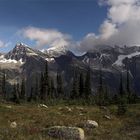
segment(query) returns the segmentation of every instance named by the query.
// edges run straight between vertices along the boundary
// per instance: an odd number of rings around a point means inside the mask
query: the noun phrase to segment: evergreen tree
[[[6,99],[6,75],[5,71],[4,71],[2,79],[2,94],[4,99]]]
[[[51,78],[50,91],[50,98],[55,98],[56,97],[55,92],[54,80],[52,79]]]
[[[100,105],[104,105],[104,96],[105,92],[103,88],[103,79],[102,70],[100,67],[99,76],[99,82],[98,86],[99,84],[98,91],[97,95],[98,93],[97,98],[97,104]]]
[[[91,76],[90,78],[91,74],[90,76],[91,71],[90,73],[90,68],[89,66],[86,74],[85,85],[85,93],[84,91],[85,95],[85,99],[89,99],[89,97],[91,94]]]
[[[82,73],[80,73],[79,82],[79,95],[81,99],[84,95],[84,77]]]
[[[30,94],[27,100],[29,102],[31,102],[33,98],[33,87],[31,87]]]
[[[122,74],[121,72],[120,79],[120,86],[119,91],[120,89],[119,93],[118,102],[118,115],[124,115],[126,113],[127,109],[127,98],[125,93],[123,89],[123,83]]]
[[[133,93],[131,94],[130,103],[134,104],[138,103],[138,100],[139,98],[136,93]]]
[[[25,79],[23,77],[21,84],[21,85],[20,98],[23,100],[25,100],[26,95],[25,88]]]
[[[20,86],[18,82],[16,85],[16,89],[18,97],[19,99],[20,93]]]
[[[73,82],[71,94],[71,98],[73,99],[77,99],[79,96],[79,90],[77,89],[79,89],[78,85],[79,87],[78,80],[78,76],[76,71],[74,71]]]
[[[118,115],[124,115],[126,113],[127,109],[127,101],[125,96],[120,96],[118,104]]]
[[[131,103],[131,95],[132,97],[130,87],[130,82],[129,71],[128,62],[128,58],[126,58],[126,65],[127,69],[126,82],[126,90],[128,99],[128,103]]]
[[[40,100],[45,100],[45,95],[44,82],[44,78],[43,73],[41,73],[40,80],[40,95],[39,96]]]
[[[19,104],[20,103],[19,98],[18,91],[17,90],[17,86],[18,85],[14,84],[12,94],[13,96],[12,101]]]
[[[39,88],[38,81],[38,77],[36,77],[35,88],[33,99],[36,100],[38,99],[39,95]]]
[[[115,94],[112,99],[112,103],[117,105],[118,103],[118,96],[119,98],[118,94]]]
[[[110,96],[109,95],[107,86],[105,86],[104,94],[104,98],[103,96],[104,100],[103,105],[109,105],[110,103]]]
[[[44,90],[45,93],[44,94],[44,99],[46,100],[48,96],[49,98],[50,92],[50,84],[48,72],[48,62],[46,61],[45,69],[44,76],[44,84],[43,82]]]
[[[57,94],[59,98],[64,98],[64,91],[62,78],[61,74],[57,72]]]
[[[120,82],[119,91],[119,95],[122,96],[124,95],[123,83],[122,72],[120,75]]]
[[[126,85],[127,83],[126,87],[128,100],[128,103],[131,103],[131,98],[132,94],[131,96],[130,85],[130,83],[129,72],[127,68],[127,81]]]

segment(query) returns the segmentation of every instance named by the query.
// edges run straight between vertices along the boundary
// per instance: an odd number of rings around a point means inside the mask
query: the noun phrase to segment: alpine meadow
[[[140,0],[11,0],[0,0],[0,93],[0,140],[140,140],[140,27]]]

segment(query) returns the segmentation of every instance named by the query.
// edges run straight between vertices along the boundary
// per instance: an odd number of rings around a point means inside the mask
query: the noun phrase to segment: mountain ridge
[[[5,54],[0,55],[0,67],[1,71],[5,70],[6,71],[8,80],[10,84],[13,84],[18,81],[21,81],[22,77],[26,77],[28,85],[29,84],[30,85],[37,74],[39,76],[44,69],[45,69],[45,65],[46,59],[48,62],[50,76],[51,75],[54,79],[58,70],[59,71],[64,74],[63,75],[63,79],[66,84],[65,83],[66,87],[72,77],[72,71],[76,68],[77,68],[84,72],[86,71],[88,66],[90,66],[91,71],[92,75],[91,79],[94,92],[96,92],[96,91],[98,87],[98,82],[99,72],[101,68],[102,68],[104,79],[104,83],[107,83],[111,90],[111,92],[117,92],[119,83],[119,77],[120,73],[123,73],[124,77],[126,75],[126,71],[127,63],[129,64],[128,66],[132,76],[134,77],[132,80],[133,83],[136,83],[136,81],[140,80],[140,73],[139,75],[140,68],[139,63],[140,65],[140,47],[134,46],[127,48],[129,47],[107,47],[97,50],[89,51],[81,56],[77,56],[72,52],[68,50],[63,51],[56,53],[57,49],[49,55],[49,53],[43,52],[39,50],[34,49],[22,43],[18,43],[12,50]],[[136,84],[133,88],[139,92],[140,90],[139,86]],[[136,62],[137,66],[133,66]],[[127,60],[128,62],[125,61]]]

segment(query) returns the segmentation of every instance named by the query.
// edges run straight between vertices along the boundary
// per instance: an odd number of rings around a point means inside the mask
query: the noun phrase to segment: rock
[[[8,105],[4,107],[7,107],[5,108],[11,109],[13,107],[9,105]]]
[[[66,106],[65,108],[59,107],[58,109],[61,111],[65,111],[72,112],[72,109],[70,107]]]
[[[75,108],[81,111],[83,111],[85,109],[81,107],[77,107]]]
[[[57,115],[61,115],[61,113],[59,112],[56,113]]]
[[[60,107],[57,109],[61,110],[64,108]]]
[[[48,108],[48,106],[44,104],[39,104],[39,108],[40,107]]]
[[[76,127],[72,127],[60,126],[55,126],[48,128],[47,132],[50,137],[52,137],[65,140],[84,140],[84,130],[80,128]]]
[[[94,128],[98,127],[98,123],[96,121],[88,120],[87,120],[84,125],[84,127],[89,128]]]
[[[110,110],[105,106],[100,106],[100,109],[106,113],[106,114],[110,114]]]
[[[66,109],[70,112],[72,112],[72,109],[70,107],[66,106]]]
[[[12,128],[16,128],[17,127],[17,123],[14,121],[15,122],[11,122],[10,127]]]
[[[108,108],[105,106],[100,106],[100,110],[101,109],[105,111],[108,111]]]
[[[83,116],[85,115],[81,113],[78,115]]]
[[[104,119],[105,118],[109,120],[111,119],[111,117],[107,115],[104,115]]]

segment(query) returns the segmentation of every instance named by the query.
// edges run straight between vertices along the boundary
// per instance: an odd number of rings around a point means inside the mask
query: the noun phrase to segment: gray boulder
[[[80,128],[76,127],[72,127],[60,126],[54,126],[49,128],[48,127],[47,132],[50,137],[52,137],[65,140],[84,140],[85,136],[84,135],[84,130]]]

